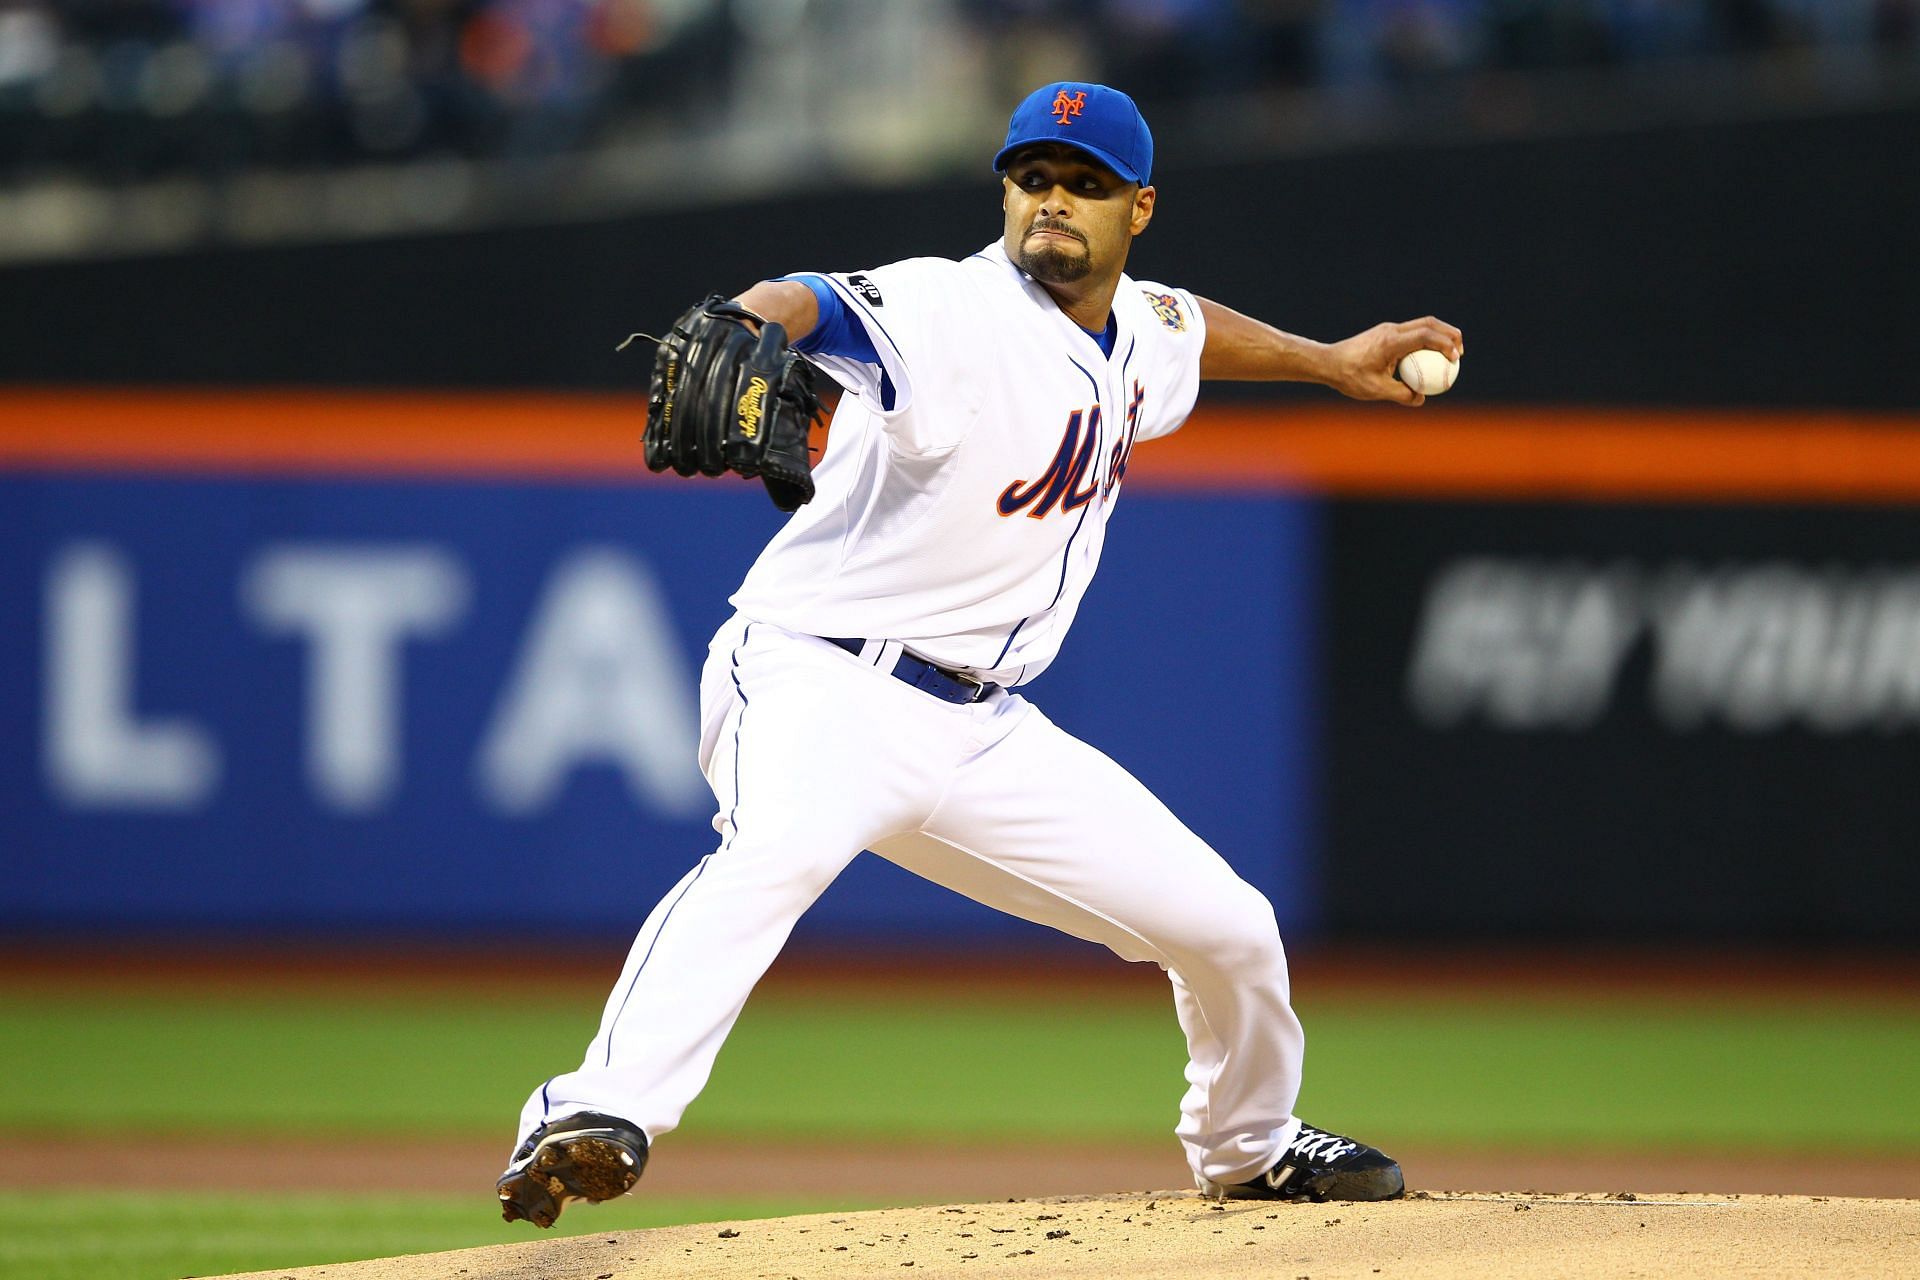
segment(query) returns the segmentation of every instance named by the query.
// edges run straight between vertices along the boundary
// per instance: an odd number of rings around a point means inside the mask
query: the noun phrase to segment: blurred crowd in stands
[[[423,156],[506,157],[565,153],[624,129],[717,129],[759,92],[768,62],[742,58],[742,49],[808,30],[847,31],[903,20],[987,69],[992,94],[1049,64],[1034,51],[1061,52],[1053,71],[1112,80],[1148,102],[1273,88],[1373,89],[1489,71],[1624,65],[1720,54],[1845,50],[1903,56],[1915,48],[1920,0],[0,0],[0,179],[59,172],[112,181]],[[799,68],[835,85],[883,75],[884,49],[857,63]]]

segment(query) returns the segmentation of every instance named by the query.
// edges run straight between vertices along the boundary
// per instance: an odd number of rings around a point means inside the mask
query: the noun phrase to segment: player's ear
[[[1156,189],[1151,186],[1142,186],[1137,189],[1134,196],[1130,228],[1131,234],[1137,236],[1146,229],[1152,218],[1156,196]]]

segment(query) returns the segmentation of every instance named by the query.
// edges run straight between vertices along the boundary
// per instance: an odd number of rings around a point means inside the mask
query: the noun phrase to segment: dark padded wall
[[[1162,161],[1160,215],[1133,257],[1134,274],[1178,283],[1303,333],[1334,338],[1379,319],[1433,310],[1469,330],[1477,400],[1914,406],[1920,395],[1898,372],[1912,361],[1899,321],[1919,312],[1920,109],[1903,113],[1475,145],[1424,152],[1390,149],[1238,167]],[[0,381],[577,387],[633,386],[638,370],[610,349],[629,329],[659,324],[700,295],[800,267],[852,269],[918,253],[962,256],[998,234],[997,190],[984,172],[978,180],[892,193],[839,189],[744,206],[690,210],[596,223],[293,248],[235,250],[0,270]]]

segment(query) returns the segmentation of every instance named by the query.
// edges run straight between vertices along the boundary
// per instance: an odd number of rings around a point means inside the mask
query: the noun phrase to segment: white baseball
[[[1399,379],[1414,392],[1429,396],[1443,393],[1453,386],[1460,364],[1436,350],[1423,349],[1409,353],[1400,360],[1397,369]]]

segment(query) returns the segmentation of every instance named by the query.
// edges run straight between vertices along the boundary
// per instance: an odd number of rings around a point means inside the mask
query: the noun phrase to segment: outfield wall
[[[1125,762],[1271,897],[1294,935],[1920,938],[1920,795],[1909,783],[1920,716],[1920,434],[1905,417],[1478,410],[1439,403],[1416,419],[1384,408],[1202,411],[1184,432],[1139,450],[1096,584],[1060,663],[1028,691],[1056,719]],[[751,485],[652,478],[637,465],[632,397],[341,393],[64,392],[0,392],[0,590],[15,618],[0,643],[0,805],[6,816],[0,929],[195,929],[418,934],[624,932],[711,842],[707,793],[693,766],[695,674],[727,593],[781,518]],[[893,940],[1021,935],[1022,929],[866,858],[823,900],[802,937]]]
[[[782,518],[756,485],[659,481],[636,468],[634,402],[530,402],[506,453],[488,454],[483,431],[434,442],[432,419],[514,418],[514,404],[454,406],[422,397],[95,398],[74,395],[10,406],[15,415],[47,414],[37,439],[62,443],[31,462],[20,415],[0,495],[12,531],[0,549],[0,586],[19,623],[0,634],[0,715],[23,730],[0,742],[0,792],[11,815],[0,926],[289,928],[304,931],[627,931],[713,842],[711,797],[695,766],[697,676],[709,636],[728,615],[726,597]],[[1224,498],[1162,493],[1133,502],[1107,553],[1124,566],[1095,586],[1069,658],[1034,691],[1052,717],[1125,761],[1273,896],[1292,926],[1315,923],[1307,841],[1305,669],[1310,666],[1312,505],[1274,494]],[[815,912],[811,929],[860,938],[1008,931],[997,916],[866,858]],[[529,480],[514,449],[599,450]],[[249,457],[244,442],[318,443],[326,456]],[[405,464],[380,455],[372,439],[416,450]],[[153,427],[184,410],[177,432]]]

